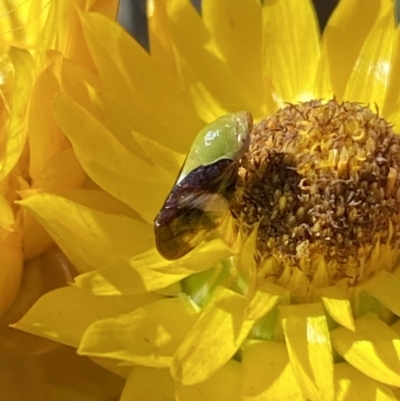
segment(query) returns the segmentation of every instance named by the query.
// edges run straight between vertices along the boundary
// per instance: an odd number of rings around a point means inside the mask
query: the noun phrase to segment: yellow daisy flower
[[[37,193],[27,197],[19,204],[37,218],[80,273],[71,286],[46,293],[15,327],[77,348],[79,354],[94,357],[98,363],[128,379],[121,400],[337,400],[397,400],[400,395],[400,313],[398,253],[399,247],[399,140],[398,49],[399,31],[395,25],[392,1],[368,2],[341,0],[320,39],[312,7],[308,0],[281,0],[260,2],[256,0],[203,0],[201,18],[187,0],[148,1],[150,55],[113,22],[96,13],[78,13],[95,68],[64,62],[61,68],[66,83],[54,100],[54,118],[70,142],[86,174],[101,188],[86,194]],[[173,185],[193,139],[203,125],[238,109],[251,112],[256,122],[248,151],[242,158],[231,208],[233,240],[217,238],[204,242],[179,260],[166,261],[154,248],[153,221]]]
[[[30,214],[20,208],[15,202],[26,196],[43,191],[54,193],[62,193],[82,186],[86,176],[71,147],[52,117],[52,98],[63,83],[61,72],[62,57],[68,57],[70,62],[78,62],[93,65],[85,43],[79,39],[82,35],[75,7],[79,6],[87,11],[95,10],[115,18],[118,2],[114,1],[88,2],[41,0],[5,0],[0,2],[0,143],[0,249],[1,257],[0,280],[0,378],[1,398],[13,400],[84,400],[91,399],[106,400],[119,395],[121,391],[121,379],[101,369],[88,359],[79,358],[59,344],[9,328],[9,324],[18,321],[41,295],[55,288],[65,286],[72,273],[64,256],[56,248],[52,239]],[[103,388],[98,386],[99,379],[105,384]]]

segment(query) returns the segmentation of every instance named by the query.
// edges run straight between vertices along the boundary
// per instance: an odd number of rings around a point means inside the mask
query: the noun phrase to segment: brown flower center
[[[362,104],[331,100],[326,103],[314,101],[288,106],[253,127],[250,149],[243,159],[239,174],[238,188],[231,210],[241,231],[248,235],[253,229],[258,229],[255,257],[259,267],[272,257],[274,261],[272,270],[264,273],[279,278],[285,267],[298,268],[312,281],[322,258],[326,267],[329,284],[345,279],[350,286],[371,276],[379,267],[371,266],[372,254],[379,244],[395,252],[400,247],[400,176],[398,172],[400,164],[400,136],[393,132],[391,125]]]

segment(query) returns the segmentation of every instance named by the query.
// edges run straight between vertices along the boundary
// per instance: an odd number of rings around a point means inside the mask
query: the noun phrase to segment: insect
[[[198,134],[193,143],[175,184],[154,221],[154,226],[157,250],[165,258],[171,260],[179,259],[185,255],[201,242],[209,237],[218,225],[218,221],[229,209],[229,201],[235,191],[235,184],[239,166],[239,161],[249,147],[250,137],[253,121],[251,114],[244,112],[240,112],[224,116],[205,126]]]

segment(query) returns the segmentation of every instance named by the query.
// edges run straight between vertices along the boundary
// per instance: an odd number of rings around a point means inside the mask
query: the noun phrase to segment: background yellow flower
[[[75,271],[72,266],[55,246],[53,240],[31,215],[22,210],[15,202],[31,193],[65,191],[82,186],[86,176],[69,143],[55,122],[52,113],[53,96],[63,84],[61,72],[62,56],[87,65],[93,65],[85,43],[80,40],[82,30],[77,21],[77,6],[87,11],[94,10],[115,18],[118,1],[91,2],[39,0],[35,1],[15,0],[0,1],[0,217],[0,249],[1,257],[0,280],[0,377],[1,397],[5,399],[59,400],[76,399],[106,399],[117,396],[120,392],[121,380],[103,371],[90,361],[75,356],[66,349],[55,350],[45,355],[36,354],[60,347],[56,343],[12,329],[8,325],[19,320],[38,298],[46,292],[65,285]],[[109,383],[101,391],[98,386],[97,380]]]

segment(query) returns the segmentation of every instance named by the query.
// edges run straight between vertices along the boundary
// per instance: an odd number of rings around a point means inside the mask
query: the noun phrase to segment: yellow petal
[[[315,98],[320,99],[329,99],[335,97],[335,92],[332,83],[332,79],[329,68],[328,50],[323,46],[324,42],[322,40],[321,49],[321,54],[316,71],[315,85],[314,88]]]
[[[101,212],[112,214],[123,215],[138,220],[141,218],[133,210],[123,203],[109,194],[101,190],[77,189],[61,189],[54,191],[55,195],[63,196],[65,198],[88,208],[94,209]]]
[[[85,332],[78,350],[78,354],[96,357],[107,358],[117,360],[125,366],[130,365],[138,365],[161,368],[170,366],[174,354],[195,321],[199,310],[186,295],[178,298],[163,299],[149,304],[130,313],[107,319],[96,321]]]
[[[6,1],[0,3],[0,14],[2,18],[0,29],[2,40],[2,46],[8,41],[10,45],[26,48],[37,48],[41,38],[42,30],[47,18],[48,8],[48,0],[39,0],[33,3],[22,0],[12,2]]]
[[[400,296],[399,292],[400,284],[400,279],[392,274],[384,270],[382,270],[369,280],[364,283],[363,288],[370,294],[375,298],[382,304],[398,316],[400,316]]]
[[[185,155],[175,152],[164,146],[152,140],[148,137],[137,132],[131,132],[133,138],[137,144],[141,149],[144,155],[147,156],[150,161],[156,162],[158,167],[171,176],[170,181],[174,180],[178,175],[179,171],[183,164],[185,159]]]
[[[106,110],[97,110],[95,101],[93,98],[93,92],[101,87],[101,81],[97,74],[93,70],[82,65],[70,59],[63,59],[62,64],[62,82],[63,90],[77,102],[98,119],[101,119]],[[116,130],[115,134],[122,141],[119,131]],[[127,142],[122,142],[125,144],[133,142],[127,139]],[[105,116],[103,120],[108,120]]]
[[[316,291],[321,296],[324,306],[327,310],[330,316],[339,324],[353,331],[355,330],[353,315],[349,297],[347,292],[336,287],[327,287]]]
[[[98,120],[104,124],[121,143],[129,151],[140,157],[153,151],[153,148],[160,148],[164,150],[164,153],[168,153],[168,157],[174,161],[179,158],[179,153],[174,152],[169,149],[150,139],[148,135],[143,135],[131,130],[135,124],[135,120],[137,113],[132,113],[131,108],[118,101],[113,94],[106,92],[101,88],[102,84],[99,78],[92,70],[70,60],[63,60],[63,88],[74,100]],[[149,119],[147,130],[153,130],[152,124],[154,119]],[[128,109],[127,114],[121,115],[121,107]],[[158,159],[153,159],[149,156],[153,162]],[[151,149],[146,149],[148,145]]]
[[[59,250],[54,247],[37,257],[24,261],[23,272],[18,294],[9,308],[0,320],[0,349],[2,353],[36,353],[45,352],[53,349],[58,346],[49,340],[18,331],[9,326],[21,318],[43,294],[55,288],[66,284],[66,281],[70,276],[69,264]]]
[[[59,84],[50,67],[40,73],[33,92],[31,105],[29,115],[29,124],[28,135],[30,150],[30,167],[29,172],[32,178],[36,179],[43,169],[47,161],[67,146],[65,138],[54,120],[52,113],[53,102],[55,94],[60,90]]]
[[[395,25],[392,7],[388,7],[384,14],[376,23],[364,42],[352,72],[345,90],[344,99],[372,104],[376,103],[380,109],[383,107],[391,69],[391,60],[395,35]]]
[[[239,292],[246,294],[252,294],[255,290],[257,283],[257,275],[260,269],[258,269],[257,264],[254,257],[254,250],[256,246],[257,236],[258,230],[254,229],[252,233],[248,237],[243,240],[239,234],[237,239],[239,258],[238,264],[240,267],[240,274],[245,288],[247,287],[247,293],[245,289],[242,289]],[[264,280],[259,280],[260,283]],[[241,283],[237,280],[239,285]],[[243,241],[243,244],[240,243]]]
[[[370,378],[364,375],[358,370],[347,363],[336,363],[335,368],[336,396],[336,401],[394,401],[398,400],[392,391],[389,387]]]
[[[85,37],[105,87],[119,99],[120,104],[125,104],[136,118],[140,120],[140,112],[147,117],[147,121],[153,119],[157,121],[161,127],[168,127],[153,133],[149,129],[148,124],[133,126],[132,128],[150,135],[156,140],[177,149],[183,150],[190,145],[186,132],[197,131],[199,124],[198,118],[189,105],[183,99],[180,93],[181,87],[172,87],[167,75],[159,73],[158,67],[149,54],[136,42],[116,23],[96,13],[79,13],[84,31]]]
[[[324,313],[323,306],[319,303],[311,304],[281,306],[282,323],[288,350],[290,362],[298,382],[307,398],[324,401],[325,400],[334,400],[333,373],[333,362],[329,331]]]
[[[116,18],[119,6],[119,0],[109,0],[105,1],[101,0],[87,0],[85,10],[100,13],[106,16],[111,19],[115,19]]]
[[[187,91],[200,118],[207,123],[225,114],[239,110],[258,111],[256,107],[248,100],[233,76],[229,67],[216,56],[217,51],[213,42],[200,17],[188,0],[171,0],[168,4],[168,12],[175,49],[175,55],[181,77]]]
[[[317,22],[310,0],[276,0],[263,2],[263,48],[262,52],[263,68],[265,90],[271,92],[278,106],[282,106],[284,102],[292,102],[305,101],[314,98],[314,83],[319,55],[319,38]]]
[[[306,399],[297,381],[292,368],[289,362],[288,353],[284,343],[257,341],[249,341],[244,348],[242,364],[243,379],[242,386],[242,397],[243,401],[274,401],[282,400],[305,401]]]
[[[344,328],[339,328],[331,332],[332,342],[335,348],[343,358],[361,372],[374,379],[387,384],[400,387],[400,336],[372,313],[355,320],[355,325],[356,331],[352,332]]]
[[[161,257],[155,249],[134,257],[127,263],[118,263],[105,268],[84,274],[75,278],[75,285],[80,288],[88,292],[99,295],[125,295],[141,293],[158,290],[178,282],[190,274],[209,269],[231,255],[229,248],[220,240],[215,240],[200,245],[192,252],[180,259],[173,261],[168,261]]]
[[[146,401],[150,401],[175,400],[175,394],[174,383],[171,377],[168,369],[158,369],[139,366],[136,366],[132,368],[123,391],[120,401],[131,401],[135,400]]]
[[[147,268],[134,268],[126,263],[119,262],[109,267],[86,273],[75,278],[75,286],[85,291],[98,295],[103,295],[110,296],[144,293],[148,291],[156,291],[178,282],[186,277],[188,274],[173,274],[169,275],[164,273],[160,273]]]
[[[157,0],[147,0],[147,12],[149,36],[151,58],[156,62],[158,67],[165,71],[172,86],[176,88],[181,88],[181,82],[175,59],[174,49],[170,26],[167,13],[167,2],[165,1],[161,2]],[[180,93],[183,102],[190,103],[190,107],[193,108],[189,98],[183,89]]]
[[[48,233],[33,215],[26,209],[22,209],[22,244],[24,259],[26,260],[38,256],[48,248],[54,243],[52,239]],[[26,192],[20,191],[19,193],[23,195]]]
[[[182,88],[182,84],[175,57],[175,50],[172,37],[170,23],[167,13],[167,1],[161,2],[157,0],[147,0],[147,12],[149,36],[151,58],[154,60],[158,68],[165,72],[165,77],[167,75],[170,88],[174,88],[175,96],[180,98],[179,103],[182,103],[189,109],[185,112],[188,113],[186,117],[191,119],[193,124],[193,130],[196,123],[200,129],[203,124],[196,113],[188,93]],[[186,134],[191,142],[194,136],[190,135],[192,127]]]
[[[60,189],[69,189],[80,188],[84,183],[86,175],[78,161],[71,147],[54,155],[42,168],[41,172],[35,177],[37,178],[33,183],[32,188],[40,188],[50,192]]]
[[[265,287],[268,289],[267,293],[271,295],[269,302],[273,302],[275,305],[264,316],[257,320],[251,331],[249,338],[255,338],[270,341],[284,342],[285,340],[281,323],[280,308],[284,305],[290,305],[291,301],[290,295],[290,291],[269,282]],[[264,306],[260,305],[254,311],[262,311],[263,307]],[[252,299],[249,303],[254,305],[254,300]],[[275,304],[275,296],[279,297]]]
[[[374,24],[378,16],[383,4],[391,2],[386,0],[362,2],[362,12],[360,12],[360,3],[353,0],[341,0],[336,7],[330,18],[324,31],[322,42],[322,56],[324,59],[323,64],[328,70],[334,93],[339,102],[342,98],[349,78],[351,74],[359,53],[364,41]]]
[[[0,239],[4,234],[5,236],[4,230],[9,232],[14,230],[13,226],[15,222],[14,213],[9,202],[8,201],[2,193],[0,193],[0,226],[4,231],[1,230],[0,231],[1,232]]]
[[[282,288],[271,283],[264,283],[255,293],[253,297],[250,300],[245,312],[246,319],[253,320],[258,320],[264,316],[274,308],[278,301],[280,296],[281,296],[286,292]]]
[[[253,326],[254,320],[243,320],[244,312],[248,302],[246,298],[223,287],[218,287],[209,303],[203,309],[200,316],[176,353],[171,370],[172,376],[183,385],[193,385],[207,380],[233,356]]]
[[[400,83],[399,80],[399,76],[398,72],[400,67],[400,28],[397,27],[393,41],[393,50],[391,62],[391,68],[389,74],[389,79],[386,92],[386,96],[384,106],[382,110],[382,115],[386,118],[391,122],[396,124],[394,128],[396,132],[400,132],[400,117],[399,113],[400,107],[400,99],[398,89]]]
[[[128,260],[132,254],[139,253],[150,247],[152,243],[152,230],[150,226],[125,216],[108,214],[84,207],[60,196],[45,193],[41,193],[23,200],[19,203],[32,213],[46,229],[75,266],[81,272],[108,266],[120,260]]]
[[[142,294],[137,296],[119,297],[100,297],[91,295],[72,287],[65,287],[50,292],[42,296],[14,327],[32,334],[38,335],[77,348],[85,331],[93,322],[126,313],[156,300],[161,296],[154,294]]]
[[[149,36],[150,48],[151,57],[155,60],[159,67],[163,67],[170,74],[172,79],[175,84],[179,81],[177,68],[175,62],[174,52],[170,28],[167,13],[167,2],[161,2],[157,0],[147,0],[147,12]]]
[[[135,156],[124,148],[102,124],[66,95],[58,94],[55,103],[55,113],[56,119],[69,139],[73,144],[75,152],[84,169],[93,180],[105,190],[136,210],[147,222],[152,223],[164,200],[173,184],[171,180],[171,175],[165,174],[162,170]],[[85,131],[85,135],[80,134]]]
[[[180,383],[176,383],[176,395],[177,401],[239,401],[243,399],[240,396],[241,370],[240,363],[231,359],[219,370],[205,382],[191,386],[185,386]]]
[[[242,89],[254,102],[259,110],[258,113],[265,112],[265,107],[260,55],[261,51],[262,27],[262,14],[261,3],[256,0],[237,0],[233,2],[229,0],[218,1],[208,0],[202,0],[202,17],[205,25],[210,32],[217,45],[225,63],[230,66],[232,73],[239,83]]]
[[[20,285],[23,269],[23,259],[21,241],[20,235],[14,232],[10,232],[4,237],[0,243],[1,264],[0,265],[0,318],[12,303],[17,295]]]
[[[9,124],[3,127],[1,134],[1,142],[2,144],[0,154],[0,180],[4,179],[16,164],[20,157],[24,148],[27,134],[27,109],[34,81],[34,67],[32,57],[28,51],[22,49],[12,48],[9,54],[15,69],[15,74],[13,92],[13,98],[10,106],[11,114]]]

